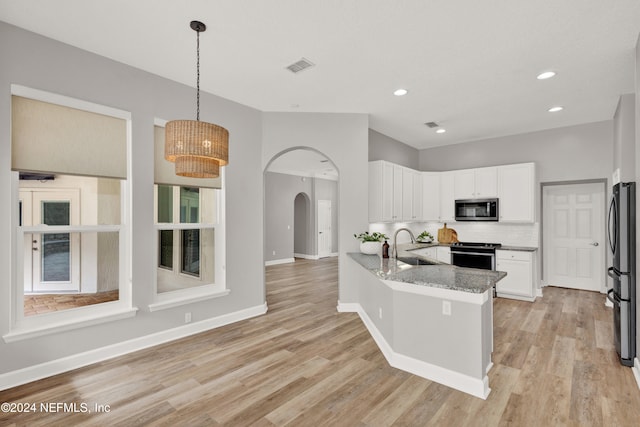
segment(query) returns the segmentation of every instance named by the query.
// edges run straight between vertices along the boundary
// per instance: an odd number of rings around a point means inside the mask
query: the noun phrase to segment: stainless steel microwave
[[[498,221],[499,201],[497,198],[492,198],[488,199],[473,199],[455,200],[455,217],[456,221]]]

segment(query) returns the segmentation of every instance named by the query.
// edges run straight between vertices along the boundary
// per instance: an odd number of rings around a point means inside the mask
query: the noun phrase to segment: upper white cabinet
[[[529,163],[442,172],[421,172],[385,161],[371,161],[369,165],[369,222],[395,222],[428,221],[450,222],[455,221],[455,199],[499,198],[499,221],[506,222],[533,223],[535,219],[535,163]]]
[[[486,168],[459,170],[454,172],[454,199],[469,199],[476,198],[497,197],[497,167],[488,167]]]
[[[369,162],[369,197],[368,201],[369,209],[369,222],[376,222],[393,221],[393,199],[394,169],[394,165],[390,163],[382,161]]]
[[[437,172],[424,172],[421,174],[422,178],[422,219],[426,221],[440,221],[440,179],[441,173]]]
[[[508,222],[515,222],[532,223],[535,219],[534,205],[535,195],[535,167],[534,163],[525,163],[521,164],[507,165],[497,167],[498,194],[499,200],[499,221]]]
[[[420,172],[384,161],[371,161],[369,165],[369,222],[386,222],[417,221],[422,219],[422,178]]]
[[[392,214],[391,221],[400,221],[404,220],[403,213],[403,167],[398,165],[392,165],[393,169],[393,179],[392,210]]]
[[[454,172],[442,172],[440,176],[440,221],[443,222],[454,221],[455,217],[454,176]]]
[[[411,169],[412,183],[412,198],[411,221],[418,221],[423,219],[423,202],[422,204],[423,186],[422,173]]]

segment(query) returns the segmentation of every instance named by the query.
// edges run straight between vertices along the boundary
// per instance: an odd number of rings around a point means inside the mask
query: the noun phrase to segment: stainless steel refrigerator
[[[608,290],[607,297],[613,304],[614,337],[616,350],[620,358],[621,363],[626,366],[633,366],[636,353],[636,323],[635,242],[635,182],[614,184],[608,219],[608,238],[613,260],[613,266],[608,268],[608,274],[613,280],[613,287]]]

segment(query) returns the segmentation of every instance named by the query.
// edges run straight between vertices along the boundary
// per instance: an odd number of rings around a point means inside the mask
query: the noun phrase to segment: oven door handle
[[[490,257],[495,255],[492,253],[485,253],[471,252],[461,251],[463,252],[457,251],[453,251],[452,249],[451,254],[464,255],[474,255],[488,256]]]

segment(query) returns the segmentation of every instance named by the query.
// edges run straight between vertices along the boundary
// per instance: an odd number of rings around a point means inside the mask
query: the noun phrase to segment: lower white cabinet
[[[451,264],[451,254],[450,247],[443,246],[440,246],[436,247],[437,260],[444,263]]]
[[[497,296],[532,301],[536,298],[535,281],[535,259],[534,252],[524,251],[496,250],[496,270],[506,272],[507,276],[497,282],[496,286]]]

